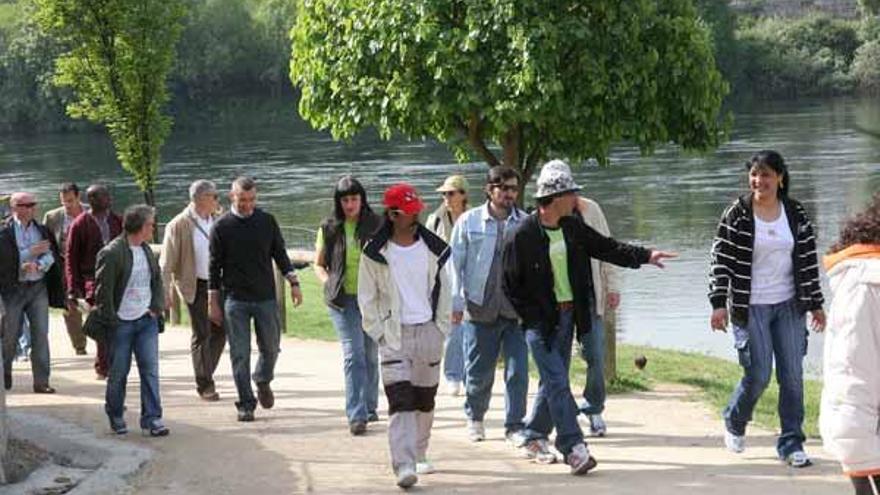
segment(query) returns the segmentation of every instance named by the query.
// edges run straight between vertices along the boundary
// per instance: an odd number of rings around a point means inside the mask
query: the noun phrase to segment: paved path
[[[188,346],[189,332],[180,328],[171,328],[161,336],[161,388],[166,421],[173,433],[166,439],[149,439],[134,433],[118,440],[150,447],[156,450],[153,460],[132,482],[137,494],[175,494],[398,493],[390,472],[384,418],[364,437],[350,437],[343,412],[343,385],[339,345],[331,343],[285,339],[273,386],[276,392],[276,407],[268,411],[257,409],[257,421],[246,425],[235,421],[234,391],[227,354],[222,360],[217,378],[221,402],[204,403],[195,396]],[[429,454],[440,472],[421,477],[416,493],[533,493],[539,490],[559,494],[605,493],[651,495],[696,493],[705,494],[842,494],[850,491],[837,466],[814,441],[807,446],[817,465],[796,471],[775,460],[772,434],[752,429],[746,454],[735,455],[722,450],[718,417],[701,404],[687,399],[687,390],[669,386],[653,392],[610,397],[606,414],[611,436],[590,442],[600,466],[584,478],[570,476],[565,465],[541,466],[519,459],[503,440],[503,397],[497,382],[487,426],[488,440],[479,444],[468,443],[460,398],[440,396]],[[102,411],[104,383],[95,379],[90,358],[74,356],[59,320],[52,320],[53,384],[60,392],[53,397],[29,394],[31,384],[28,363],[15,364],[15,386],[7,400],[14,410],[44,414],[91,429],[98,438],[113,439]],[[133,369],[129,384],[127,422],[137,426],[138,396],[137,372]],[[380,413],[386,409],[382,398]]]

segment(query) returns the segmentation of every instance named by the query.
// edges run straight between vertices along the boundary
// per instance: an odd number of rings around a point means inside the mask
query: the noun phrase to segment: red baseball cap
[[[424,204],[419,197],[415,188],[409,184],[405,183],[398,183],[386,189],[383,199],[383,203],[386,208],[399,210],[403,213],[409,215],[416,215],[424,209]]]

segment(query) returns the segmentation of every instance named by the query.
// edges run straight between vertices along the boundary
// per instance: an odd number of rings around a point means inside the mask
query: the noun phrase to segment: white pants
[[[417,325],[401,325],[401,349],[394,349],[382,344],[379,349],[381,363],[382,379],[389,405],[389,440],[393,469],[396,474],[404,465],[415,469],[415,463],[426,458],[434,412],[434,399],[437,391],[444,340],[444,336],[432,321]]]

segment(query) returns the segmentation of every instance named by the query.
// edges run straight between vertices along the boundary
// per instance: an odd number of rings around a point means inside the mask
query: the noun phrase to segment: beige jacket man
[[[197,284],[195,250],[193,242],[193,238],[196,227],[195,213],[191,204],[175,217],[166,225],[160,262],[164,286],[169,297],[175,287],[188,305],[195,300]],[[219,217],[219,213],[214,213],[211,218],[215,220]]]

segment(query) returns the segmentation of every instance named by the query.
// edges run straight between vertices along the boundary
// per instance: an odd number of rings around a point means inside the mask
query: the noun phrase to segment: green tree
[[[672,142],[700,151],[717,145],[725,125],[719,113],[727,87],[715,66],[709,31],[698,18],[691,0],[593,0],[588,2],[567,0],[300,0],[294,29],[291,80],[301,88],[300,113],[318,129],[329,129],[335,138],[348,138],[364,128],[375,127],[386,140],[396,131],[410,138],[432,137],[448,144],[462,161],[475,153],[489,165],[504,163],[519,169],[527,180],[544,158],[560,154],[576,161],[592,157],[605,164],[611,145],[624,139],[636,144],[643,153],[650,153],[656,145]]]
[[[880,0],[859,0],[859,5],[864,15],[876,15],[880,14]]]
[[[67,105],[67,111],[73,118],[83,118],[105,125],[114,144],[121,166],[133,176],[147,203],[154,204],[155,183],[160,164],[160,149],[170,131],[172,119],[163,112],[168,98],[166,80],[173,63],[175,45],[181,32],[181,22],[185,9],[178,0],[37,0],[37,21],[47,33],[67,48],[56,60],[54,84],[72,89],[75,98]]]

